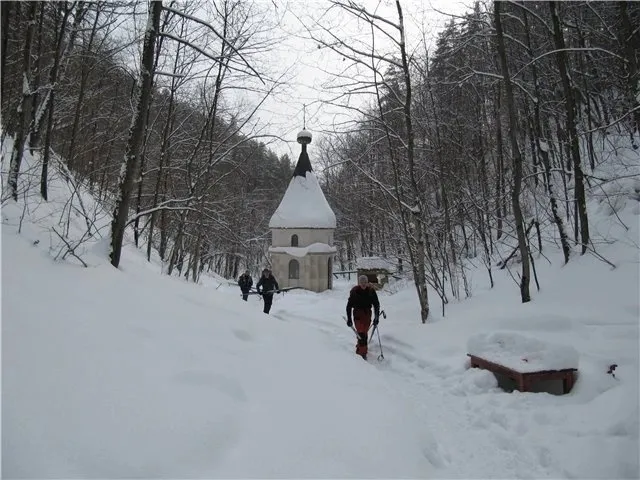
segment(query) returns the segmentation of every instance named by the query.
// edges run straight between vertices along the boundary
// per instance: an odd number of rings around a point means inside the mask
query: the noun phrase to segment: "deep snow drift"
[[[4,478],[112,478],[638,478],[638,464],[638,315],[638,200],[632,197],[638,184],[618,182],[607,185],[617,204],[595,198],[589,203],[594,238],[599,253],[618,267],[613,269],[592,255],[574,256],[565,268],[557,251],[550,248],[536,259],[541,292],[532,285],[533,302],[521,305],[516,284],[506,271],[495,271],[496,287],[489,291],[483,271],[472,271],[473,298],[448,306],[444,319],[438,312],[437,297],[432,293],[433,321],[422,326],[413,285],[399,284],[379,296],[387,317],[380,325],[384,361],[375,360],[381,348],[375,340],[367,363],[354,354],[354,335],[342,322],[349,281],[337,281],[335,290],[319,294],[297,291],[277,296],[270,316],[263,315],[257,295],[243,303],[239,289],[218,278],[206,277],[199,286],[161,275],[157,259],[150,265],[130,243],[124,250],[120,269],[111,268],[107,259],[108,218],[85,191],[69,205],[70,184],[58,176],[52,179],[50,203],[37,200],[37,185],[28,190],[29,178],[37,179],[37,160],[26,158],[21,200],[5,202],[2,209],[2,469]],[[468,367],[468,345],[491,334],[531,340],[527,345],[568,344],[577,354],[579,377],[571,394],[503,392],[492,374]],[[89,268],[68,254],[52,228],[62,234],[68,218],[70,244],[88,229],[79,211],[94,212],[92,238],[75,250]],[[615,377],[606,371],[616,363]]]

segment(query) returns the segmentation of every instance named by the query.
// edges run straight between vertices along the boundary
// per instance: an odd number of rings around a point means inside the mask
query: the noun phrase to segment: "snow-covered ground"
[[[147,263],[142,252],[127,244],[119,270],[109,266],[107,258],[108,220],[85,191],[71,205],[96,214],[93,237],[75,251],[89,266],[84,269],[71,254],[62,260],[65,248],[51,228],[62,234],[69,217],[69,239],[81,237],[87,224],[75,209],[63,212],[70,186],[61,178],[53,178],[50,203],[38,202],[36,184],[31,197],[2,205],[2,473],[5,478],[629,478],[638,478],[639,383],[638,326],[639,315],[638,208],[634,182],[609,184],[616,205],[595,198],[589,203],[594,241],[616,239],[612,244],[597,243],[599,253],[617,266],[613,269],[594,255],[574,256],[565,268],[558,252],[549,248],[536,262],[541,291],[532,283],[533,302],[521,305],[516,284],[506,271],[494,271],[496,287],[489,291],[483,270],[471,271],[474,297],[447,306],[447,317],[441,317],[436,295],[432,294],[432,322],[422,326],[414,287],[408,283],[380,296],[387,318],[381,320],[380,329],[384,360],[375,359],[381,351],[376,337],[368,362],[354,355],[355,338],[342,319],[350,282],[336,281],[335,290],[318,294],[296,290],[276,297],[271,316],[263,315],[257,295],[243,303],[238,288],[209,276],[199,285],[160,275],[157,262]],[[485,347],[491,338],[517,342],[543,356],[548,345],[568,345],[580,372],[571,394],[503,392],[491,373],[468,368],[467,347]],[[23,182],[38,178],[37,162],[26,158]],[[616,363],[615,377],[606,372]]]

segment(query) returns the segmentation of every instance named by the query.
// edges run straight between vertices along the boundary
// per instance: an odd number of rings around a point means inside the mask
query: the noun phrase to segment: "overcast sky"
[[[287,154],[294,160],[299,156],[300,148],[296,141],[296,135],[303,127],[303,110],[306,103],[306,127],[314,137],[309,151],[313,162],[313,149],[328,131],[340,130],[344,116],[354,114],[348,110],[326,102],[336,94],[326,87],[334,78],[333,73],[342,72],[352,77],[352,69],[343,72],[352,63],[327,48],[319,48],[319,43],[310,38],[307,28],[319,34],[322,28],[330,28],[331,32],[353,45],[370,41],[371,33],[369,27],[359,23],[338,8],[330,8],[330,0],[253,0],[255,9],[265,20],[262,34],[267,41],[278,40],[270,51],[250,58],[251,63],[270,79],[282,76],[283,85],[260,106],[257,114],[242,130],[247,135],[264,135],[259,139],[278,155]],[[430,54],[438,33],[453,15],[460,15],[472,8],[472,0],[401,0],[407,37],[408,51],[424,54],[423,31]],[[147,18],[145,2],[140,2],[136,8],[135,21],[124,21],[129,27],[118,27],[120,37],[132,43],[122,55],[123,61],[134,71],[138,70],[143,33]],[[239,80],[228,81],[225,101],[232,111],[240,107],[246,114],[262,99],[263,95],[247,91],[246,77]],[[369,10],[397,24],[398,16],[394,0],[359,0]],[[385,45],[383,34],[376,35],[376,50],[399,52],[388,41]],[[204,2],[205,7],[191,14],[208,21],[212,12],[211,5]],[[157,83],[168,82],[167,77],[158,76]],[[253,87],[266,88],[256,81]],[[371,74],[367,72],[366,80],[372,80]]]
[[[269,98],[261,107],[258,119],[261,125],[267,125],[262,132],[280,136],[283,140],[273,140],[268,147],[280,155],[286,153],[294,160],[299,155],[299,146],[296,142],[296,134],[303,126],[303,105],[307,103],[306,114],[306,127],[315,135],[309,152],[326,130],[333,130],[333,125],[340,122],[345,111],[322,102],[331,96],[325,85],[333,78],[329,72],[341,71],[349,62],[326,48],[318,48],[318,43],[308,38],[305,27],[313,28],[313,22],[319,22],[324,26],[329,26],[340,38],[347,38],[354,42],[363,38],[370,39],[370,30],[359,25],[343,13],[338,16],[339,10],[326,12],[330,2],[323,0],[285,2],[277,0],[257,0],[264,2],[271,2],[272,8],[282,16],[281,26],[274,33],[284,39],[267,58],[272,71],[287,72],[288,86]],[[446,0],[406,0],[401,2],[408,35],[409,49],[424,48],[419,46],[422,31],[426,32],[428,48],[434,47],[437,34],[450,17],[437,11],[459,15],[469,9],[470,2]],[[365,0],[365,7],[397,23],[397,11],[393,0]],[[381,38],[376,41],[383,47]]]

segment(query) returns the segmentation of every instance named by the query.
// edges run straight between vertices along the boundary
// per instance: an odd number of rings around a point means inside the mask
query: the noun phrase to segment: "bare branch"
[[[264,85],[265,83],[260,74],[255,70],[238,50],[222,35],[210,24],[198,18],[175,9],[164,6],[163,9],[170,12],[193,21],[206,27],[210,30],[222,41],[236,54],[242,59],[245,64],[258,78]],[[188,44],[194,48],[196,47],[191,44]],[[168,36],[164,33],[162,33],[163,36]]]
[[[570,52],[593,51],[598,51],[606,53],[628,64],[628,60],[608,50],[598,47],[587,47],[583,48],[575,47],[570,48],[556,49],[544,53],[535,58],[526,64],[513,75],[513,77],[516,77],[523,71],[528,67],[539,60],[549,55],[554,54],[560,52]]]
[[[54,228],[56,227],[51,227],[52,231],[63,241],[67,248],[67,254],[71,254],[71,255],[82,263],[83,267],[87,268],[89,266],[75,253],[75,249],[79,244],[74,247],[71,246],[67,240]]]

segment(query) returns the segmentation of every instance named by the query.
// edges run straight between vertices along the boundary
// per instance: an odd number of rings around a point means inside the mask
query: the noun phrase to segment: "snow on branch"
[[[581,134],[583,135],[595,132],[601,130],[606,130],[611,127],[617,124],[636,111],[640,109],[640,106],[637,106],[632,109],[624,114],[620,117],[614,120],[607,125],[594,128],[590,130],[586,130]]]
[[[176,74],[176,73],[160,71],[157,70],[153,73],[157,76],[164,76],[177,78],[181,79],[186,77],[186,75],[182,74]]]
[[[546,29],[549,34],[553,36],[553,30],[542,17],[535,12],[528,8],[522,3],[516,2],[509,0],[507,3],[513,6],[515,6],[524,10],[539,21]]]
[[[127,220],[126,225],[129,225],[134,222],[138,219],[144,216],[149,215],[158,211],[165,210],[174,210],[185,211],[183,210],[198,211],[191,207],[186,206],[182,207],[178,206],[167,206],[173,203],[189,202],[197,198],[193,197],[190,197],[185,199],[174,199],[168,200],[159,204],[155,207],[150,209],[139,212],[135,215]]]

